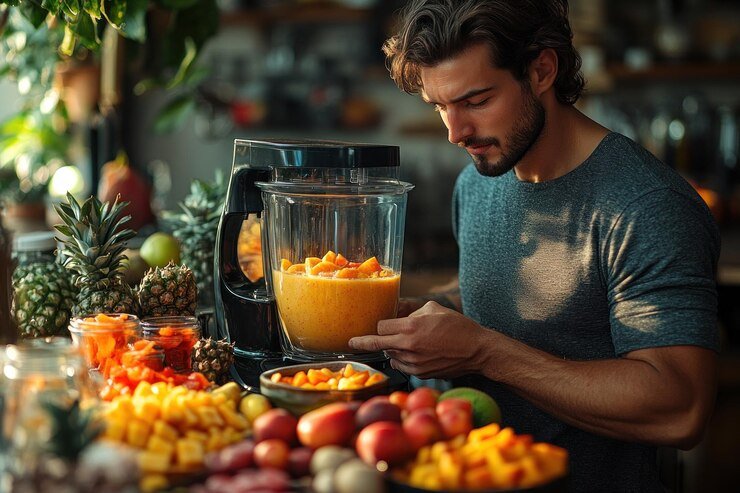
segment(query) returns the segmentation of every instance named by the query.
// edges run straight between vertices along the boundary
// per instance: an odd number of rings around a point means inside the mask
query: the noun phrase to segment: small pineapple
[[[93,196],[80,204],[68,193],[68,202],[55,207],[64,224],[54,226],[64,237],[65,248],[59,252],[63,265],[74,272],[74,285],[80,290],[72,310],[73,317],[96,313],[125,313],[138,314],[138,303],[134,292],[124,280],[126,257],[123,253],[127,241],[135,236],[135,231],[121,227],[130,220],[130,216],[121,217],[122,210],[127,204],[116,199],[112,205],[108,202],[102,202]]]
[[[229,343],[225,340],[214,340],[210,338],[199,340],[193,348],[192,357],[192,369],[203,374],[207,378],[211,381],[219,384],[224,383],[228,378],[229,370],[234,361],[234,343]]]
[[[186,265],[178,266],[171,261],[166,267],[151,269],[147,272],[142,280],[138,290],[138,295],[143,317],[172,315],[177,316],[194,316],[197,303],[197,289],[195,279],[191,270]]]
[[[170,212],[165,214],[165,218],[173,229],[173,235],[181,242],[181,262],[192,269],[195,276],[199,294],[199,303],[205,306],[213,306],[213,291],[214,253],[217,230],[226,194],[226,188],[222,175],[217,173],[214,183],[208,183],[195,179],[191,184],[190,193],[180,205],[181,213]]]
[[[25,338],[44,337],[65,334],[75,300],[76,292],[70,280],[69,272],[62,265],[55,263],[36,263],[26,266],[19,266],[13,274],[13,283],[14,297],[13,310],[20,337]]]

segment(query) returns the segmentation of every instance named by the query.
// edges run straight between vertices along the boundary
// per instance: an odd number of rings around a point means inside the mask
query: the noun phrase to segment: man
[[[447,308],[437,303],[416,304],[408,317],[379,322],[378,334],[350,340],[355,349],[387,352],[394,368],[421,377],[456,378],[455,385],[471,385],[488,391],[501,405],[505,425],[569,449],[573,491],[662,491],[656,471],[656,445],[689,449],[699,442],[712,409],[716,384],[716,289],[714,279],[719,249],[719,233],[706,206],[683,179],[633,142],[598,125],[573,107],[583,88],[579,58],[572,46],[566,0],[414,0],[408,5],[399,33],[384,45],[392,76],[402,90],[418,94],[438,111],[449,132],[449,141],[466,149],[474,161],[460,175],[455,186],[453,223],[460,250],[459,291]]]

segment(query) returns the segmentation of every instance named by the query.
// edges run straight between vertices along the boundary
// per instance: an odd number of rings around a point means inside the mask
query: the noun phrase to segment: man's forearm
[[[682,388],[681,376],[642,360],[625,358],[593,361],[567,361],[528,346],[491,330],[486,336],[478,363],[484,376],[507,385],[529,401],[565,422],[591,432],[624,440],[689,447],[696,441],[696,430],[702,430],[704,423],[698,422],[709,414],[700,401],[697,405],[696,393],[713,392],[707,389]]]

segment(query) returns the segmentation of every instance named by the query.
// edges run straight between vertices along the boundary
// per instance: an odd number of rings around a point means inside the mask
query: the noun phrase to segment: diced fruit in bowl
[[[382,373],[373,371],[368,369],[358,370],[351,363],[347,363],[342,369],[334,371],[326,367],[320,368],[311,368],[306,371],[301,370],[292,375],[284,375],[279,372],[271,373],[270,380],[274,383],[281,383],[304,389],[317,390],[357,390],[383,382],[387,377]]]
[[[391,475],[394,480],[413,487],[434,490],[464,491],[469,490],[527,488],[545,484],[567,475],[568,454],[564,449],[545,443],[533,443],[531,435],[516,435],[510,427],[502,429],[495,423],[471,431],[467,435],[459,435],[450,440],[423,446],[417,453],[413,461],[392,470]]]

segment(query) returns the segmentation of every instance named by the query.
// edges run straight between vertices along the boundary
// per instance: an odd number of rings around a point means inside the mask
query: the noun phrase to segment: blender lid
[[[251,140],[235,139],[234,146],[234,167],[244,165],[250,168],[280,168],[284,167],[305,168],[350,168],[395,167],[400,166],[400,151],[398,146],[341,142],[337,141],[276,139],[277,140]]]

